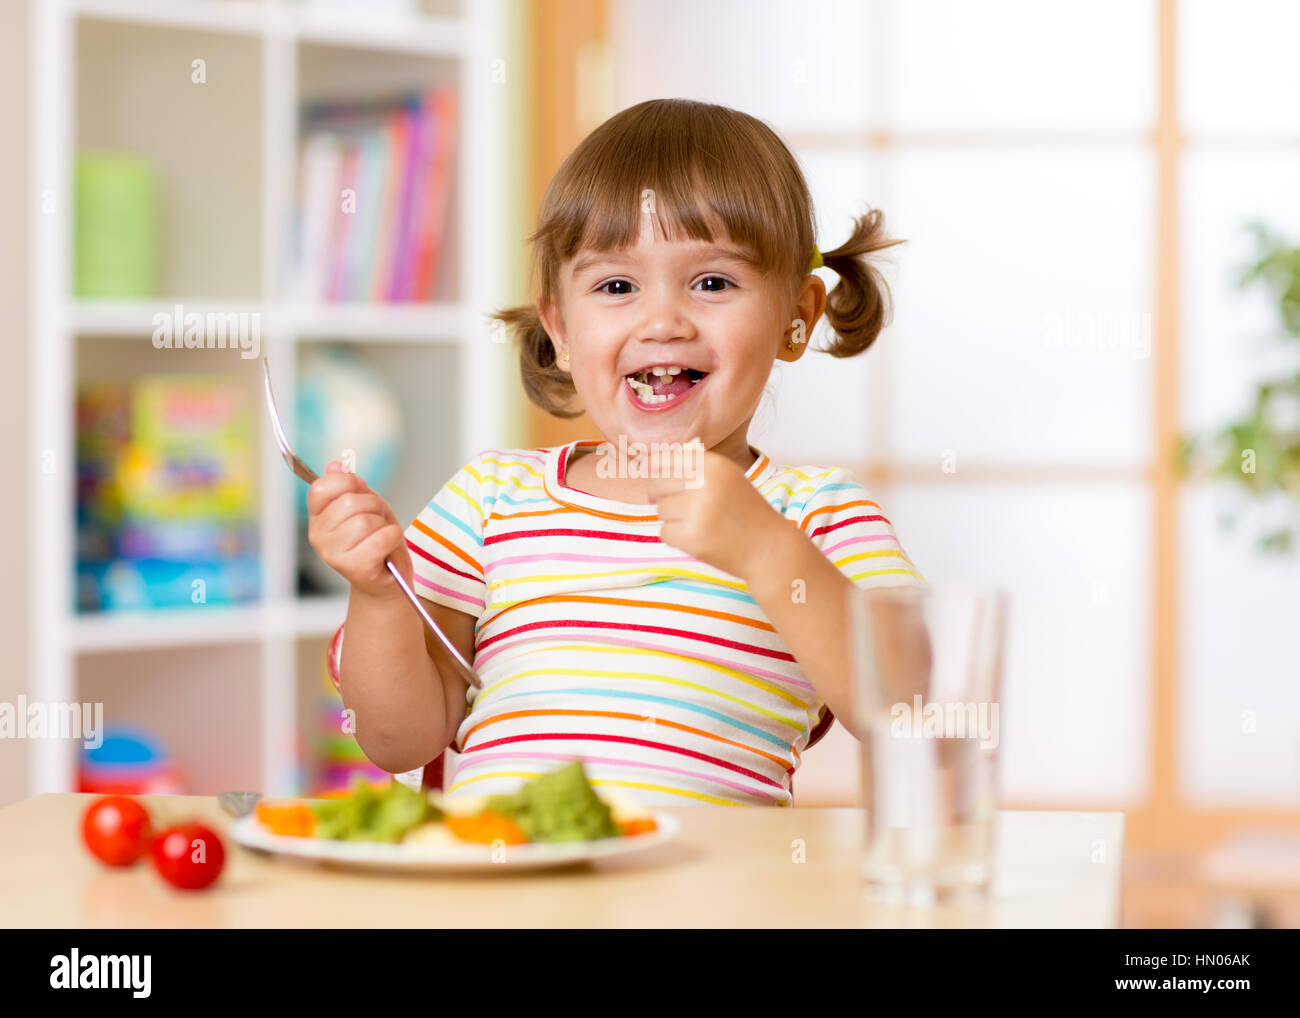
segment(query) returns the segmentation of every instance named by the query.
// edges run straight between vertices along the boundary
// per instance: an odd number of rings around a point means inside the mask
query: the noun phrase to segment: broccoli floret
[[[524,786],[518,795],[523,801],[523,808],[514,818],[531,841],[554,842],[597,839],[616,836],[618,832],[608,806],[599,799],[587,778],[581,760],[575,761]]]
[[[354,781],[350,794],[346,797],[319,801],[311,805],[316,819],[316,836],[335,840],[398,842],[408,830],[430,819],[441,819],[441,813],[423,793],[414,791],[397,781],[378,793],[359,776]]]
[[[395,781],[378,802],[371,819],[370,832],[374,840],[396,843],[411,828],[425,821],[431,809],[431,805],[425,795]]]

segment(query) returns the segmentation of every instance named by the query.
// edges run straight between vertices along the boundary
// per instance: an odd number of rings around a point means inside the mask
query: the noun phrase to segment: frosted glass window
[[[789,464],[816,464],[854,466],[870,457],[888,454],[873,423],[877,412],[872,403],[885,380],[879,376],[886,369],[880,352],[891,339],[886,331],[866,353],[842,361],[810,349],[795,363],[776,362],[765,396],[752,422],[751,440],[777,460]],[[817,239],[821,247],[836,247],[849,237],[853,217],[880,203],[878,157],[858,149],[805,151],[799,157],[812,193],[819,223]],[[825,316],[812,336],[812,347],[824,347],[831,337]],[[819,270],[829,293],[839,280],[833,271]]]
[[[885,455],[881,437],[872,431],[873,400],[879,387],[875,382],[882,368],[876,347],[864,354],[842,361],[810,349],[796,364],[776,362],[750,431],[750,441],[781,463],[792,465],[836,465],[855,468],[866,459]],[[826,333],[819,327],[813,339],[818,346],[826,342]],[[888,332],[877,341],[878,345],[889,341]]]
[[[889,117],[891,127],[906,130],[1013,128],[1090,129],[1144,129],[1154,120],[1155,42],[1155,5],[1149,0],[895,0],[887,6],[890,29]]]
[[[886,203],[884,169],[882,163],[886,156],[863,148],[805,149],[795,153],[811,192],[817,219],[817,243],[824,249],[835,248],[848,239],[855,219],[870,209]],[[832,272],[827,281],[834,281]]]
[[[653,3],[620,0],[612,5],[611,39],[614,46],[619,110],[653,98],[682,97],[723,104],[763,119],[779,130],[860,129],[866,126],[870,106],[871,42],[870,5],[859,0],[813,0],[796,4],[774,0],[667,0]]]
[[[1058,149],[900,151],[892,162],[892,229],[908,241],[898,252],[894,354],[893,428],[899,458],[938,465],[947,449],[966,462],[1143,464],[1150,457],[1150,357],[1155,330],[1152,308],[1153,171],[1145,150]]]
[[[1179,105],[1181,124],[1192,132],[1267,133],[1300,134],[1300,69],[1296,57],[1296,43],[1300,36],[1300,5],[1291,0],[1184,0],[1178,5]]]
[[[1233,490],[1222,486],[1193,485],[1184,490],[1181,502],[1181,604],[1179,768],[1186,796],[1199,805],[1221,807],[1267,806],[1293,808],[1300,802],[1300,660],[1294,647],[1300,612],[1295,559],[1262,556],[1254,550],[1254,539],[1270,516],[1267,506],[1247,511],[1232,530],[1221,530],[1217,518],[1239,501]]]
[[[1243,224],[1256,217],[1294,244],[1300,242],[1300,204],[1295,200],[1300,175],[1300,155],[1278,152],[1190,153],[1185,160],[1181,194],[1181,214],[1183,218],[1182,283],[1181,419],[1184,429],[1201,432],[1216,429],[1250,408],[1256,381],[1294,370],[1294,341],[1278,342],[1282,332],[1277,306],[1266,288],[1257,284],[1244,292],[1235,285],[1241,268],[1254,259],[1254,243]]]
[[[1004,587],[1011,595],[1003,704],[1002,787],[1005,799],[1032,803],[1103,802],[1129,803],[1141,800],[1146,788],[1150,641],[1150,500],[1139,485],[964,485],[955,479],[952,484],[896,484],[882,507],[911,558],[932,583],[949,582]]]

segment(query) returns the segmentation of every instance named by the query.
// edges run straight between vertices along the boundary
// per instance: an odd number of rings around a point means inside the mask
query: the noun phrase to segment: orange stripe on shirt
[[[873,501],[867,500],[858,500],[839,504],[821,507],[812,511],[801,523],[801,528],[806,530],[808,525],[815,516],[824,513],[831,513],[857,506],[870,506],[880,510],[879,505]]]
[[[493,624],[504,615],[517,608],[551,602],[575,602],[613,605],[677,611],[745,625],[769,632],[777,631],[771,624],[735,614],[681,604],[672,604],[620,598],[607,598],[585,595],[550,595],[518,602],[503,609],[494,615],[488,624]]]
[[[411,522],[414,527],[470,565],[482,576],[483,570],[481,564],[459,547],[432,530],[421,520],[417,518]]]
[[[659,519],[657,513],[646,515],[639,515],[623,514],[603,511],[567,502],[552,493],[550,498],[571,510],[588,515],[623,522],[653,522]]]
[[[556,508],[543,510],[524,511],[513,513],[502,513],[494,512],[489,515],[488,520],[511,520],[532,517],[541,517],[560,514],[569,514],[572,510],[564,508]]]

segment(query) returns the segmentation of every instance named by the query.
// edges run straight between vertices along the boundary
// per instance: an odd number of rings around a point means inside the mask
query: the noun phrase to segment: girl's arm
[[[467,686],[442,648],[396,586],[393,596],[378,596],[353,589],[350,593],[346,629],[340,656],[340,688],[346,707],[353,712],[356,741],[369,760],[388,772],[400,773],[422,767],[439,755],[453,740],[465,712]],[[421,598],[426,609],[468,661],[474,659],[474,617]]]
[[[797,522],[778,513],[755,488],[737,462],[709,450],[690,484],[678,477],[649,479],[646,486],[662,522],[660,540],[745,581],[749,592],[790,649],[805,674],[835,716],[860,740],[865,738],[854,718],[846,615],[849,595],[856,583],[831,561]],[[889,526],[874,502],[857,496],[849,474],[843,472],[827,474],[826,490],[838,492],[828,504],[811,507],[816,495],[802,508],[805,522],[840,509],[847,517],[831,526],[834,515],[827,515],[821,529],[836,529],[848,523],[878,531]],[[879,532],[871,537],[890,536],[892,546],[868,554],[896,555],[907,563],[891,532]],[[910,569],[892,568],[883,571],[909,574],[924,583],[924,578]],[[836,542],[844,544],[852,530],[840,530]]]
[[[864,736],[856,728],[852,707],[851,680],[846,619],[852,583],[794,523],[775,516],[771,539],[755,543],[762,548],[761,558],[742,574],[750,593],[791,650],[804,673],[837,718],[857,739]]]

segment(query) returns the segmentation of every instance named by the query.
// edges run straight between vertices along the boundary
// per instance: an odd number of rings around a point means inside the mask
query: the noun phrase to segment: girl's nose
[[[645,314],[639,324],[636,338],[664,341],[693,338],[695,334],[695,324],[686,306],[687,297],[675,294],[652,294],[647,297],[645,304]]]

